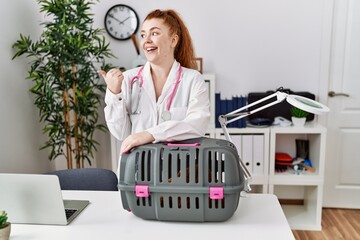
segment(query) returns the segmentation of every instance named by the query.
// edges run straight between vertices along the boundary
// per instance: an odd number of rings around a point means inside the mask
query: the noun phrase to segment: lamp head
[[[329,112],[330,110],[328,107],[318,102],[308,98],[296,95],[289,95],[286,97],[286,101],[291,105],[310,113],[317,114],[319,115],[322,114]]]

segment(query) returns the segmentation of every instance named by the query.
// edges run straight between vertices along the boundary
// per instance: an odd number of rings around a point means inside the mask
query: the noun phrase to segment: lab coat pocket
[[[174,107],[170,109],[171,115],[172,115],[171,120],[179,121],[185,119],[187,111],[187,107]]]

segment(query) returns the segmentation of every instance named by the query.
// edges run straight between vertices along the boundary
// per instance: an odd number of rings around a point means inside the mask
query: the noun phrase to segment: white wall
[[[229,97],[234,94],[246,94],[251,91],[266,91],[282,86],[296,90],[307,90],[317,94],[319,86],[319,74],[324,4],[325,0],[247,0],[235,1],[199,0],[190,2],[177,0],[158,0],[147,1],[125,0],[120,2],[129,5],[137,11],[142,20],[148,12],[156,8],[174,8],[180,13],[187,24],[193,39],[197,55],[204,58],[204,72],[215,72],[217,77],[217,90]],[[115,62],[129,68],[136,53],[131,41],[123,42],[110,39],[112,49],[119,59]],[[103,17],[109,7],[119,2],[113,1],[102,1],[94,9],[96,13],[95,18],[98,27],[103,27]]]
[[[11,47],[21,31],[28,35],[36,36],[40,30],[38,24],[41,19],[38,13],[37,6],[31,1],[23,1],[17,0],[6,3],[6,8],[3,0],[0,10],[0,21],[2,32],[0,40],[1,42],[0,46],[1,50],[0,63],[1,74],[0,81],[0,110],[1,114],[0,127],[0,172],[6,171],[13,172],[30,172],[45,171],[47,168],[47,164],[40,160],[45,154],[38,151],[40,138],[40,127],[38,119],[38,115],[32,103],[33,99],[28,90],[31,86],[29,81],[25,81],[26,71],[24,60],[19,60],[11,61],[13,53]]]
[[[103,27],[103,21],[106,11],[112,6],[119,3],[127,4],[135,9],[142,20],[150,10],[172,8],[181,14],[187,25],[192,36],[197,56],[204,58],[204,72],[212,72],[216,74],[216,89],[224,98],[256,91],[274,90],[281,86],[298,91],[309,91],[319,96],[326,93],[322,86],[327,86],[326,74],[324,70],[324,56],[328,55],[326,47],[329,43],[323,35],[325,27],[330,26],[331,17],[327,17],[330,7],[325,0],[240,0],[236,1],[200,0],[193,1],[167,0],[138,1],[132,0],[114,1],[104,0],[96,4],[93,8],[95,22],[94,27]],[[38,112],[32,103],[34,98],[28,91],[32,83],[24,78],[27,76],[26,58],[20,58],[10,61],[14,52],[10,46],[18,39],[20,32],[36,39],[42,31],[39,24],[42,20],[36,0],[13,0],[6,2],[0,10],[0,21],[2,31],[0,48],[1,52],[0,105],[1,116],[0,129],[0,172],[44,172],[52,167],[48,162],[46,152],[37,150],[45,138],[41,134],[41,127],[38,121]],[[131,41],[116,41],[106,35],[113,53],[119,58],[110,60],[115,65],[130,68],[136,53]],[[101,145],[96,155],[97,166],[111,168],[109,134],[98,133],[97,137]],[[102,108],[100,109],[101,122],[103,120]]]

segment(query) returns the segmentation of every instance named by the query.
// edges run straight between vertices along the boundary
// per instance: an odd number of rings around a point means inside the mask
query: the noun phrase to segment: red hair
[[[170,34],[177,34],[179,38],[178,43],[175,48],[174,52],[174,56],[177,61],[184,67],[195,69],[197,69],[197,65],[195,61],[195,53],[189,31],[188,30],[183,21],[177,12],[173,10],[161,10],[157,9],[149,13],[143,21],[149,20],[155,18],[163,20],[166,25],[170,28]]]

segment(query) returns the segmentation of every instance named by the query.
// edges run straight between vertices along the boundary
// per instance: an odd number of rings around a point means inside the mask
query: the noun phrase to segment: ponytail
[[[178,34],[179,39],[174,51],[174,56],[177,61],[184,67],[193,69],[197,69],[197,65],[195,59],[195,53],[192,42],[190,34],[186,26],[181,18],[177,12],[173,10],[160,10],[158,9],[153,11],[148,14],[144,21],[149,20],[155,18],[162,19],[166,25],[170,27],[170,34]]]

